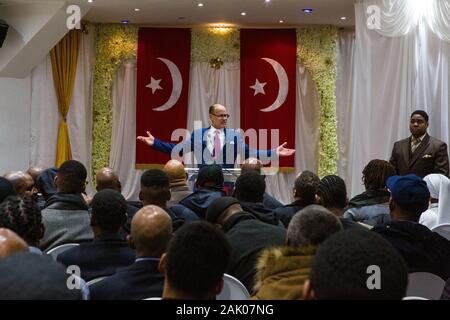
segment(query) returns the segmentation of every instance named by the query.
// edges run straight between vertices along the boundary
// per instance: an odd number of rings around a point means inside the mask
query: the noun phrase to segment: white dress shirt
[[[212,126],[211,126],[206,135],[206,139],[207,147],[211,154],[213,153],[214,149],[214,138],[216,134],[217,130],[219,132],[219,136],[221,145],[221,151],[224,146],[225,142],[225,134],[224,129],[217,129]]]

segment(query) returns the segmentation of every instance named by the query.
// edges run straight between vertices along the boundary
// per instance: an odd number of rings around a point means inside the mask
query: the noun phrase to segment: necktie
[[[220,154],[221,147],[220,136],[220,131],[217,130],[215,133],[214,140],[213,159],[217,159],[219,152]]]
[[[416,150],[420,143],[421,142],[420,139],[414,138],[413,136],[412,140],[411,153],[415,153],[413,152]]]

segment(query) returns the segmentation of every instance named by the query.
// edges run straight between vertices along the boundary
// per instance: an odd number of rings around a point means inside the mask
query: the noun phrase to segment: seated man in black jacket
[[[92,285],[90,289],[92,300],[112,300],[117,299],[122,300],[143,299],[153,297],[161,297],[163,289],[164,275],[158,271],[159,260],[160,256],[166,251],[166,247],[172,235],[172,222],[170,217],[164,210],[159,207],[150,205],[139,210],[133,218],[131,226],[131,233],[128,239],[130,246],[135,249],[137,258],[133,264],[125,268],[118,270],[116,274]]]
[[[429,272],[437,275],[446,281],[450,276],[450,241],[449,241],[426,227],[418,223],[421,213],[427,209],[429,204],[430,194],[426,183],[418,176],[412,174],[404,176],[392,176],[387,181],[387,186],[391,193],[391,199],[389,204],[391,219],[393,220],[383,225],[376,226],[373,230],[389,241],[400,253],[408,265],[409,272]]]
[[[135,252],[129,248],[127,242],[123,239],[119,233],[119,229],[123,226],[126,220],[126,202],[123,196],[118,192],[110,189],[106,189],[96,193],[92,201],[92,207],[91,226],[95,239],[91,242],[83,243],[58,255],[57,260],[67,266],[76,265],[80,267],[81,271],[81,276],[86,282],[99,277],[108,276],[114,274],[119,267],[124,267],[132,264],[135,258]]]

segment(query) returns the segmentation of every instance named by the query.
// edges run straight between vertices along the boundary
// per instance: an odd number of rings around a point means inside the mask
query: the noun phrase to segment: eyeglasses
[[[213,115],[219,118],[223,118],[227,119],[231,117],[230,116],[229,114],[224,114],[218,115],[210,113],[212,114],[210,115]]]

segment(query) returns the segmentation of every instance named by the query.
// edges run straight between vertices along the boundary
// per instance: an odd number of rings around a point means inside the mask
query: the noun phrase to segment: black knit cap
[[[10,181],[3,177],[0,177],[0,203],[9,196],[14,195],[16,195],[16,192],[13,185]]]
[[[231,197],[221,197],[216,199],[211,203],[206,212],[206,220],[211,223],[215,223],[224,211],[232,205],[237,203],[239,205],[239,201],[235,198]]]

